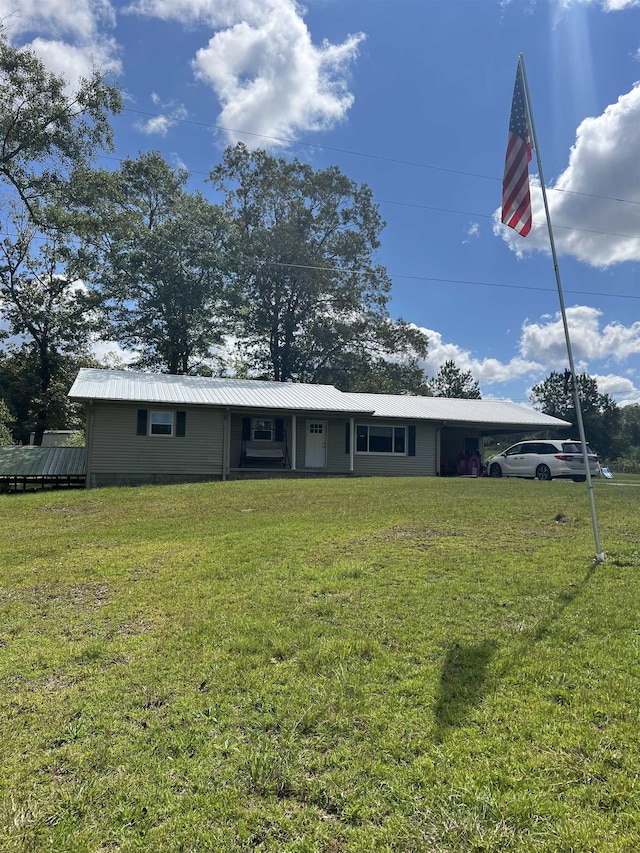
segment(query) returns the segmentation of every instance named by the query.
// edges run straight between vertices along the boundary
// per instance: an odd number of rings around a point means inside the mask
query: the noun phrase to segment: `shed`
[[[0,446],[0,491],[8,491],[85,486],[85,449],[81,447],[42,447],[30,446]]]

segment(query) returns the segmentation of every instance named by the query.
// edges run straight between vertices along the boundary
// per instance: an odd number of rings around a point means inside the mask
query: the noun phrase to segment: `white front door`
[[[306,424],[305,455],[305,468],[326,468],[326,453],[327,421],[308,420]]]

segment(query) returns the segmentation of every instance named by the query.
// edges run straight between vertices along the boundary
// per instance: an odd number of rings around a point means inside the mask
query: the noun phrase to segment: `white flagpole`
[[[519,54],[519,63],[524,83],[528,117],[531,131],[533,145],[535,149],[552,255],[563,324],[573,388],[574,400],[578,428],[582,451],[589,496],[596,551],[595,560],[598,564],[604,562],[605,556],[601,548],[592,478],[590,472],[585,434],[571,343],[559,268],[548,203],[540,151],[537,136],[523,54]]]

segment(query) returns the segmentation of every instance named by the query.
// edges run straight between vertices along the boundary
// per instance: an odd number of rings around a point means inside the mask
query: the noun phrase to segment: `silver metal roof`
[[[520,428],[558,428],[569,426],[568,422],[546,415],[528,407],[506,401],[458,399],[400,395],[344,393],[332,386],[326,385],[159,374],[117,370],[81,369],[69,393],[70,397],[77,400],[98,400],[183,405],[197,405],[293,411],[332,412],[351,414],[368,414],[383,418],[397,418],[434,421],[443,424],[471,424]]]
[[[371,413],[372,409],[362,405],[351,395],[345,395],[333,386],[226,378],[175,375],[82,368],[69,393],[70,398],[78,400],[99,400],[141,402],[176,405],[203,405],[241,408],[350,413]]]
[[[461,399],[402,395],[370,394],[348,394],[352,398],[356,398],[360,406],[373,408],[375,417],[429,420],[450,424],[455,423],[545,428],[558,428],[571,425],[567,422],[550,416],[528,407],[506,401]]]
[[[13,476],[24,477],[47,476],[83,476],[85,472],[85,448],[79,447],[4,446],[0,446],[0,477]]]

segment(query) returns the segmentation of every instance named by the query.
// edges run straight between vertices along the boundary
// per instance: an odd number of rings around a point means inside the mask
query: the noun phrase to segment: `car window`
[[[535,454],[540,452],[538,449],[539,445],[536,443],[532,443],[528,444],[524,444],[522,447],[522,452],[525,454]]]
[[[543,454],[555,454],[558,452],[556,447],[554,445],[546,443],[540,443],[538,446],[538,453]]]
[[[563,442],[562,446],[563,452],[567,453],[582,454],[582,449],[581,445],[576,442]],[[587,454],[593,454],[593,451],[587,443]]]
[[[507,450],[505,454],[507,456],[517,455],[522,453],[522,446],[523,445],[519,444],[513,446],[508,449]]]

